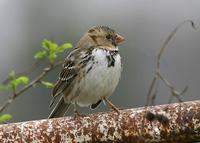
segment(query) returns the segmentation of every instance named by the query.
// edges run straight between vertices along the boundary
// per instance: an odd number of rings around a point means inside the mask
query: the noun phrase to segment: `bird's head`
[[[115,32],[114,30],[106,26],[95,26],[91,28],[90,28],[82,38],[80,42],[82,43],[82,44],[86,42],[86,43],[89,42],[87,43],[92,43],[93,46],[97,46],[103,48],[110,49],[114,49],[125,40],[124,37],[123,37]]]

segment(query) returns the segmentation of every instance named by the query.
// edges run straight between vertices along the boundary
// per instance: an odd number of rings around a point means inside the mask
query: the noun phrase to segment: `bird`
[[[75,117],[81,116],[77,109],[77,106],[84,107],[89,107],[94,110],[102,101],[112,109],[118,113],[119,113],[119,109],[108,99],[113,93],[118,84],[121,76],[122,68],[121,57],[119,53],[118,45],[124,42],[125,38],[117,33],[112,29],[107,26],[93,26],[83,35],[77,43],[76,47],[71,51],[65,59],[63,63],[61,71],[58,79],[53,88],[52,93],[53,98],[50,104],[50,108],[57,102],[53,109],[48,117],[49,118],[55,118],[64,116],[68,109],[71,104],[74,105],[74,109]],[[57,101],[57,97],[61,98]]]

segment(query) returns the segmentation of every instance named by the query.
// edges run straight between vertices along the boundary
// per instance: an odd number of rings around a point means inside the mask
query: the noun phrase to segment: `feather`
[[[63,96],[62,96],[54,108],[51,112],[49,116],[48,115],[49,120],[51,118],[62,117],[66,112],[70,105],[70,103],[65,103],[64,100]]]

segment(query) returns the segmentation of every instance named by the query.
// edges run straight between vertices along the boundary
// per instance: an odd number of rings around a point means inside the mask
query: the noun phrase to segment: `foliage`
[[[12,117],[12,115],[8,114],[4,114],[0,116],[0,123],[5,122],[11,119]]]
[[[70,43],[65,43],[61,45],[59,45],[56,43],[52,41],[45,39],[44,39],[42,43],[43,50],[36,53],[34,57],[35,59],[39,60],[44,58],[48,58],[49,62],[52,64],[54,63],[56,58],[57,58],[58,54],[64,52],[64,50],[71,48],[72,48],[72,44]]]
[[[49,63],[49,66],[44,68],[42,72],[35,78],[30,82],[29,83],[30,80],[28,76],[23,74],[18,73],[16,74],[14,70],[9,73],[8,77],[4,82],[0,83],[0,93],[4,92],[5,91],[12,91],[12,93],[9,97],[7,101],[1,106],[0,107],[0,112],[1,112],[10,104],[14,101],[14,99],[29,89],[33,87],[37,84],[41,84],[45,86],[44,87],[48,88],[52,88],[54,85],[54,84],[48,81],[44,81],[43,78],[52,70],[60,65],[61,65],[62,62],[56,62],[56,60],[59,54],[63,53],[66,49],[72,48],[72,44],[67,42],[62,44],[63,45],[58,45],[58,44],[52,41],[45,39],[42,42],[42,47],[43,49],[35,54],[34,57],[37,61],[35,62],[39,62],[42,59],[47,59]],[[1,122],[5,122],[8,120],[12,118],[13,117],[9,114],[4,114],[0,116],[0,124]],[[26,86],[22,86],[21,89],[17,90],[19,85],[24,85]],[[37,68],[37,64],[35,64],[35,68]]]
[[[8,90],[10,88],[14,91],[16,91],[17,86],[21,84],[25,84],[25,85],[29,83],[29,78],[27,76],[23,76],[17,77],[16,76],[14,71],[11,71],[9,74],[9,80],[10,78],[8,85],[7,84]]]
[[[43,85],[47,88],[51,88],[55,85],[54,84],[46,81],[41,81],[42,85]]]

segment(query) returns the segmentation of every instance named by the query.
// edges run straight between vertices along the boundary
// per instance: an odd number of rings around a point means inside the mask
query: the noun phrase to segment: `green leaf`
[[[72,48],[72,44],[70,43],[66,43],[57,48],[57,53],[61,53],[65,50],[71,48]]]
[[[36,54],[34,57],[36,59],[41,59],[45,57],[45,56],[48,57],[48,61],[49,60],[51,64],[53,64],[57,57],[58,52],[59,53],[62,53],[65,49],[72,48],[72,44],[70,43],[65,43],[60,46],[54,42],[46,39],[44,39],[42,43],[42,47],[46,50],[45,51],[41,51],[37,53]]]
[[[51,88],[54,87],[54,84],[49,82],[43,81],[40,82],[47,88]]]
[[[17,78],[12,80],[10,83],[12,88],[15,89],[16,89],[16,87],[20,84],[28,84],[29,80],[29,78],[25,76],[21,76]]]
[[[48,50],[50,46],[51,43],[52,42],[46,39],[45,38],[42,42],[42,47]]]
[[[72,48],[74,46],[70,43],[64,43],[64,44],[60,46],[66,48],[64,49]]]
[[[29,80],[30,79],[26,76],[21,76],[17,78],[16,81],[18,84],[28,84]]]
[[[0,122],[4,122],[10,120],[12,117],[12,115],[8,114],[4,114],[0,116]]]
[[[35,54],[34,58],[37,59],[43,59],[46,55],[47,57],[47,51],[39,51],[39,52]]]
[[[50,46],[50,50],[52,51],[56,51],[58,47],[58,45],[57,44],[52,42]]]
[[[61,45],[60,48],[61,49],[65,49],[63,50],[68,49],[73,47],[71,43],[65,43]]]
[[[44,39],[42,43],[42,47],[46,49],[47,50],[51,50],[55,51],[57,49],[58,45],[56,43],[46,39]]]
[[[54,62],[57,57],[56,53],[52,52],[51,52],[48,57],[48,58],[51,63],[55,63]]]
[[[17,79],[14,71],[12,71],[9,73],[9,77],[10,81],[6,86],[7,89],[11,89],[10,88],[14,91],[15,91],[17,86],[20,84],[28,84],[29,80],[30,79],[26,76],[22,76],[18,77]]]

